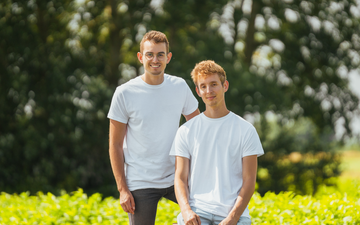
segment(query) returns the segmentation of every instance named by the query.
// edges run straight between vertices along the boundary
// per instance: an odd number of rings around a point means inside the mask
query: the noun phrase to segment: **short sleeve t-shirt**
[[[254,155],[261,156],[264,152],[259,137],[253,125],[231,112],[225,116],[220,118],[210,118],[204,115],[203,113],[184,124],[178,130],[169,155],[185,157],[190,159],[190,170],[188,178],[189,192],[189,203],[190,205],[216,215],[226,217],[234,206],[237,197],[242,187],[242,158],[247,156]],[[250,217],[247,206],[242,215],[246,217]]]
[[[143,81],[141,77],[137,77],[118,87],[113,96],[108,116],[108,118],[122,123],[127,124],[127,131],[123,147],[125,160],[125,174],[128,187],[130,191],[146,188],[165,188],[173,185],[174,173],[174,159],[169,156],[171,145],[179,125],[181,114],[188,115],[195,111],[198,107],[198,103],[184,79],[177,77],[165,74],[163,83],[159,85],[150,85]]]

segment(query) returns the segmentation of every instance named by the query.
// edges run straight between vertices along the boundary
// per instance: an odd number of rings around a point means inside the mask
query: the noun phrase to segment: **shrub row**
[[[80,189],[70,194],[64,192],[57,197],[50,193],[46,194],[39,192],[36,196],[32,196],[27,193],[22,193],[18,195],[10,195],[6,193],[0,194],[0,225],[19,224],[29,224],[33,225],[38,224],[62,224],[60,225],[75,224],[83,225],[92,224],[106,225],[109,224],[128,224],[127,214],[121,210],[118,200],[111,197],[103,199],[99,193],[88,196]],[[360,224],[360,182],[348,182],[342,184],[346,191],[324,187],[314,196],[306,196],[296,195],[292,192],[284,192],[277,194],[268,191],[262,198],[259,193],[255,193],[249,205],[253,223],[254,224]],[[176,216],[180,211],[178,205],[166,200],[161,200],[159,204],[157,215],[156,224],[171,224],[176,221]]]

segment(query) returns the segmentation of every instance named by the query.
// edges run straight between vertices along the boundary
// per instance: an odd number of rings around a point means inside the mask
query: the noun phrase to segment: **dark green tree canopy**
[[[335,154],[323,156],[320,152],[330,152],[334,138],[335,126],[342,126],[345,130],[343,137],[350,137],[352,132],[349,126],[350,119],[359,114],[359,100],[348,87],[349,73],[360,68],[360,6],[358,1],[352,0],[336,1],[264,0],[260,1],[246,0],[195,1],[115,0],[104,1],[82,0],[41,1],[37,0],[23,1],[6,0],[0,4],[0,189],[9,192],[68,189],[73,190],[79,186],[88,191],[102,191],[108,194],[116,193],[108,158],[108,121],[106,117],[113,92],[117,86],[142,73],[142,68],[136,57],[142,36],[149,30],[160,30],[168,36],[173,57],[166,70],[167,73],[183,77],[194,91],[194,86],[190,78],[190,72],[197,62],[207,59],[213,59],[225,69],[231,86],[225,97],[229,109],[254,123],[259,133],[268,156],[260,159],[259,190],[296,190],[304,193],[315,190],[318,184],[339,173]],[[285,164],[293,152],[312,155],[318,159],[317,163],[309,165],[306,156],[292,164]],[[201,111],[205,107],[199,99]],[[280,172],[290,168],[286,174]],[[308,183],[303,188],[300,183]]]

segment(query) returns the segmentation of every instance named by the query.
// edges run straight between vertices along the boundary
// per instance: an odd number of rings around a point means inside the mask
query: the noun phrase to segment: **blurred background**
[[[344,171],[343,176],[360,178],[359,160],[360,114],[359,100],[360,96],[360,4],[358,0],[323,1],[309,0],[185,0],[181,1],[161,0],[96,1],[90,0],[18,0],[5,0],[0,2],[0,191],[11,193],[27,191],[33,194],[39,191],[57,193],[61,190],[74,191],[79,187],[89,194],[99,192],[106,196],[118,196],[110,165],[108,151],[108,131],[109,121],[106,117],[114,90],[119,85],[143,73],[143,69],[136,56],[142,36],[149,30],[160,30],[168,36],[173,57],[166,70],[168,74],[184,77],[193,91],[195,90],[189,74],[197,62],[207,59],[214,60],[226,70],[230,86],[226,99],[228,108],[256,126],[266,154],[259,158],[257,191],[262,194],[270,190],[275,192],[290,191],[300,194],[314,194],[321,185],[336,185],[336,179]],[[199,98],[201,112],[204,106]]]

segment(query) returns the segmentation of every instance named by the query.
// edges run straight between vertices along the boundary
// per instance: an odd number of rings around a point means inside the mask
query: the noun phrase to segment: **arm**
[[[184,115],[184,116],[186,120],[187,121],[188,121],[194,117],[200,114],[199,108],[198,110],[197,108],[194,112],[188,115]]]
[[[120,194],[120,202],[121,206],[125,212],[134,214],[135,206],[134,198],[128,188],[126,182],[124,170],[124,161],[123,146],[124,136],[125,138],[127,124],[121,123],[117,121],[110,119],[110,123],[109,146],[109,152],[112,169],[117,185],[118,190]]]
[[[227,217],[218,225],[224,225],[237,224],[241,216],[249,202],[255,190],[256,177],[257,165],[257,155],[250,155],[252,156],[247,156],[242,159],[243,161],[243,184],[234,206]]]
[[[195,224],[193,225],[201,224],[200,218],[196,213],[191,210],[188,199],[189,199],[188,179],[189,171],[189,161],[191,161],[187,158],[176,156],[175,169],[175,179],[174,184],[175,188],[175,192],[178,203],[180,207],[183,218],[186,225],[189,224]]]

